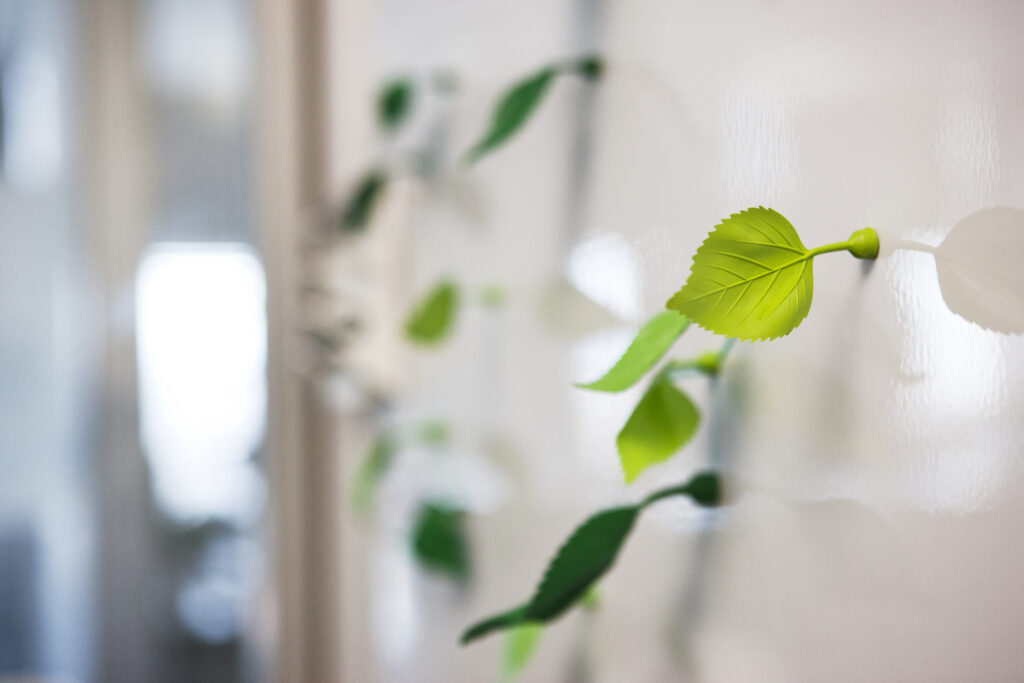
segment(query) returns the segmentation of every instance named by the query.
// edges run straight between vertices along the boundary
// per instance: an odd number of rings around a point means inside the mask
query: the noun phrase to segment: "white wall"
[[[578,86],[561,82],[522,134],[474,168],[470,176],[486,200],[487,221],[481,229],[428,202],[407,225],[413,251],[409,298],[444,271],[471,283],[499,282],[509,287],[510,303],[501,314],[467,314],[453,343],[439,353],[412,353],[401,405],[412,414],[451,418],[465,453],[494,453],[482,445],[501,441],[509,494],[499,510],[472,522],[479,560],[478,581],[467,602],[417,578],[414,592],[420,630],[403,659],[373,664],[363,634],[345,636],[367,668],[355,679],[485,681],[497,667],[500,638],[459,650],[456,635],[471,620],[526,598],[550,553],[588,512],[683,476],[709,461],[708,432],[720,435],[720,458],[750,489],[708,532],[684,503],[666,503],[647,515],[612,576],[602,586],[604,601],[590,644],[593,681],[1009,680],[1024,666],[1015,636],[1024,605],[1017,575],[1024,547],[1014,542],[1021,515],[1024,346],[1019,338],[983,331],[944,308],[931,256],[901,251],[867,266],[841,253],[818,259],[812,314],[791,336],[769,344],[742,344],[734,351],[703,434],[683,452],[627,489],[621,483],[613,439],[638,395],[592,396],[571,388],[571,381],[588,379],[618,355],[637,321],[659,310],[687,276],[690,256],[719,218],[752,205],[769,205],[789,217],[809,247],[834,242],[867,225],[906,239],[935,244],[965,215],[990,206],[1024,207],[1024,143],[1017,134],[1024,108],[1024,50],[1019,39],[1024,8],[1005,3],[768,2],[688,3],[636,0],[606,4],[599,41],[611,68],[598,96],[587,209],[578,242],[619,245],[584,286],[621,314],[621,326],[567,339],[543,321],[542,292],[563,273],[568,157]],[[369,58],[353,91],[368,95],[378,76],[450,66],[464,83],[450,152],[454,159],[483,128],[492,99],[510,80],[549,60],[577,53],[582,43],[578,3],[522,2],[423,3],[395,0],[361,6]],[[563,680],[582,625],[575,614],[549,630],[528,680]],[[694,328],[679,344],[678,356],[716,346],[720,340]],[[370,150],[337,147],[335,164],[353,170]],[[366,112],[367,99],[352,96],[338,111]],[[374,568],[369,549],[385,542],[362,536],[358,550]],[[666,645],[673,614],[686,622]]]

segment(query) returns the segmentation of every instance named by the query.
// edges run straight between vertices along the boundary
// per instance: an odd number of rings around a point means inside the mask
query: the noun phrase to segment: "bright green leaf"
[[[466,155],[466,160],[471,163],[476,161],[487,153],[499,146],[521,128],[540,102],[557,73],[556,68],[548,67],[517,83],[503,95],[494,109],[489,129],[483,137]]]
[[[465,513],[461,510],[442,503],[433,502],[422,504],[413,532],[413,546],[416,558],[424,568],[444,574],[461,584],[468,579],[470,568],[468,545],[464,527]]]
[[[482,305],[488,308],[500,308],[505,304],[507,297],[505,290],[501,287],[497,285],[488,285],[481,288],[480,293],[480,300]]]
[[[619,392],[631,387],[649,370],[656,364],[687,328],[690,323],[689,319],[673,311],[665,311],[651,318],[640,330],[636,337],[616,364],[600,379],[587,384],[576,384],[581,388],[610,392]]]
[[[544,628],[538,624],[528,623],[511,629],[506,637],[504,654],[503,658],[502,675],[503,680],[510,681],[519,676],[529,663],[536,649]]]
[[[807,250],[789,221],[773,210],[757,206],[724,219],[709,235],[695,255],[690,275],[684,287],[669,300],[667,306],[688,316],[700,325],[713,332],[747,340],[771,339],[788,334],[808,315],[813,290],[812,259],[821,250]]]
[[[574,604],[586,599],[594,584],[612,567],[640,512],[650,505],[669,497],[688,496],[701,506],[714,506],[720,504],[720,488],[717,474],[710,472],[703,472],[696,475],[685,484],[667,488],[651,494],[639,504],[609,509],[595,514],[582,524],[562,546],[549,564],[541,583],[528,603],[476,623],[463,634],[461,642],[465,644],[498,630],[508,629],[530,623],[548,622],[558,617]]]
[[[699,411],[687,395],[674,386],[665,374],[659,374],[643,396],[617,437],[617,446],[626,483],[632,482],[648,467],[666,460],[692,438],[696,431],[700,420]]]
[[[393,80],[387,83],[378,95],[377,104],[377,114],[379,125],[388,130],[394,130],[403,122],[411,109],[414,93],[414,87],[411,80],[403,78]]]
[[[405,323],[406,336],[412,341],[424,345],[436,345],[445,339],[453,327],[458,307],[458,289],[454,282],[443,280],[433,287],[414,309]]]
[[[387,175],[380,171],[371,171],[362,178],[353,191],[346,203],[341,217],[340,226],[343,231],[350,232],[358,232],[365,228],[370,222],[377,204],[382,196],[388,181]]]
[[[382,479],[391,466],[398,448],[397,439],[389,432],[383,432],[376,438],[368,456],[361,465],[355,477],[352,495],[354,508],[361,513],[369,511],[374,497]]]

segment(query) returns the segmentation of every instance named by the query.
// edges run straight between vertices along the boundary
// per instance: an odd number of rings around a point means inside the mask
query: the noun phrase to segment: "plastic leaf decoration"
[[[381,481],[391,466],[398,449],[398,439],[389,432],[384,432],[377,437],[366,460],[362,463],[355,477],[352,495],[355,509],[362,514],[369,510]]]
[[[642,327],[633,341],[619,360],[604,376],[593,382],[585,384],[577,384],[577,387],[600,391],[613,392],[622,391],[632,386],[648,371],[656,364],[687,328],[690,323],[689,319],[673,311],[667,311],[654,316]]]
[[[414,309],[406,321],[405,326],[406,335],[411,341],[423,345],[437,345],[446,338],[454,325],[459,299],[457,286],[449,280],[443,280],[432,288]]]
[[[443,574],[460,583],[464,583],[469,577],[470,566],[468,548],[464,529],[465,513],[461,510],[443,503],[430,502],[422,505],[413,533],[413,548],[417,559],[421,565],[430,570]]]
[[[466,155],[466,160],[471,163],[476,161],[487,153],[500,145],[513,135],[525,122],[540,102],[557,73],[556,68],[548,67],[532,75],[516,84],[502,96],[494,110],[488,131],[484,136]]]
[[[364,176],[359,182],[346,202],[341,218],[340,226],[343,231],[350,232],[358,232],[365,228],[370,222],[377,204],[386,189],[388,178],[383,171],[372,171]]]
[[[526,667],[531,659],[536,649],[543,631],[543,626],[536,624],[530,623],[512,628],[506,637],[502,668],[502,680],[511,681],[518,677]]]
[[[617,446],[626,483],[631,483],[647,468],[668,459],[692,438],[699,426],[700,416],[698,409],[686,394],[674,386],[666,374],[662,373],[657,376],[641,399],[617,437]]]
[[[411,109],[414,91],[412,82],[408,79],[396,79],[387,83],[381,91],[377,100],[377,116],[379,124],[387,130],[394,130],[403,122]]]
[[[961,220],[950,232],[939,247],[926,249],[934,254],[943,299],[950,310],[965,319],[993,331],[1017,334],[1024,333],[1024,270],[1021,266],[1021,255],[1024,250],[1024,211],[1007,208],[993,208],[976,212]]]
[[[501,97],[494,109],[488,130],[480,140],[466,153],[466,161],[471,164],[502,144],[522,127],[540,103],[558,73],[576,73],[591,81],[598,79],[603,74],[604,66],[600,57],[591,55],[544,68],[516,83]]]
[[[468,629],[462,636],[462,643],[465,644],[496,631],[533,623],[545,623],[555,619],[587,595],[591,588],[613,565],[639,515],[647,506],[666,498],[676,496],[688,496],[698,505],[709,507],[719,505],[721,497],[718,476],[710,471],[696,475],[685,484],[664,489],[652,494],[638,504],[604,510],[587,519],[561,547],[549,565],[530,602],[479,622]]]
[[[684,287],[668,301],[667,307],[688,316],[701,326],[713,332],[746,340],[773,339],[788,334],[802,322],[809,312],[813,290],[812,260],[818,254],[849,249],[857,258],[875,258],[878,250],[877,234],[869,228],[856,232],[848,241],[811,249],[805,248],[791,223],[774,210],[757,206],[731,216],[723,221],[711,232],[694,257],[690,275]]]

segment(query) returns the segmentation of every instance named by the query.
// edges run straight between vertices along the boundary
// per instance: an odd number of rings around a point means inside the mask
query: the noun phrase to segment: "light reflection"
[[[158,506],[173,519],[185,522],[214,518],[246,524],[257,514],[262,502],[262,477],[249,461],[263,437],[266,405],[266,343],[265,282],[261,265],[249,246],[233,244],[158,244],[147,251],[138,270],[136,299],[140,415],[142,443],[151,467]]]
[[[592,300],[605,307],[624,320],[637,321],[640,315],[641,293],[642,284],[639,258],[635,250],[620,233],[603,233],[586,238],[575,244],[568,259],[567,274],[572,284]]]

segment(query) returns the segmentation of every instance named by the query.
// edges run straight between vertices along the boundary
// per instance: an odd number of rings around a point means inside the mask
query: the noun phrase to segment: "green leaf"
[[[633,341],[619,360],[602,378],[587,384],[577,384],[577,387],[608,392],[619,392],[631,387],[649,370],[656,364],[687,328],[690,323],[689,319],[673,311],[667,311],[654,316],[642,327]]]
[[[631,483],[648,467],[666,460],[692,438],[700,422],[700,412],[687,395],[674,386],[665,373],[661,373],[652,382],[617,437],[617,446],[626,483]]]
[[[368,456],[361,465],[355,477],[352,495],[354,508],[361,513],[365,513],[369,511],[381,481],[391,466],[398,449],[398,442],[395,436],[389,432],[383,432],[376,438]]]
[[[503,630],[519,626],[524,624],[526,612],[528,605],[522,605],[478,622],[465,631],[461,637],[460,642],[464,645],[499,630]]]
[[[418,430],[418,437],[421,442],[426,445],[437,446],[443,445],[449,442],[451,438],[451,431],[449,426],[446,422],[439,420],[430,420],[420,424]]]
[[[468,549],[464,526],[465,513],[461,510],[444,503],[429,502],[422,505],[413,533],[413,546],[416,558],[424,568],[447,575],[458,583],[463,583],[468,579],[470,568]]]
[[[416,306],[406,321],[405,326],[406,335],[411,341],[424,345],[436,345],[445,339],[453,328],[458,306],[458,289],[456,284],[448,280],[443,280],[432,288]]]
[[[590,586],[612,566],[622,545],[632,529],[641,508],[635,505],[606,510],[594,515],[578,528],[560,549],[550,564],[541,583],[527,608],[526,619],[546,621],[559,616],[587,592]]]
[[[703,327],[716,333],[747,340],[771,339],[786,335],[802,322],[809,312],[813,292],[812,258],[823,250],[807,250],[789,221],[773,210],[757,206],[724,219],[709,235],[694,257],[690,275],[684,287],[668,301],[667,306],[688,316]]]
[[[557,73],[557,68],[548,67],[515,84],[503,95],[494,109],[488,131],[466,155],[467,162],[472,163],[500,145],[513,135],[526,121],[539,104]]]
[[[410,111],[414,93],[413,82],[409,79],[403,78],[393,80],[387,83],[378,95],[377,104],[377,115],[379,124],[387,130],[392,131],[402,123]]]
[[[595,514],[582,524],[561,547],[549,564],[541,583],[528,603],[476,623],[463,634],[461,642],[465,644],[496,631],[520,626],[529,623],[543,623],[557,618],[575,603],[586,600],[596,582],[612,567],[640,512],[650,505],[669,497],[688,496],[701,506],[714,506],[720,504],[720,489],[717,473],[704,472],[696,475],[684,484],[664,489],[651,494],[639,504],[608,509]]]
[[[381,171],[371,171],[361,179],[346,202],[341,218],[340,225],[341,229],[346,232],[358,232],[364,229],[371,221],[375,209],[386,187],[388,180],[387,176]]]
[[[511,629],[506,637],[502,671],[502,679],[509,682],[519,676],[529,663],[536,649],[544,628],[538,624],[526,624]]]

